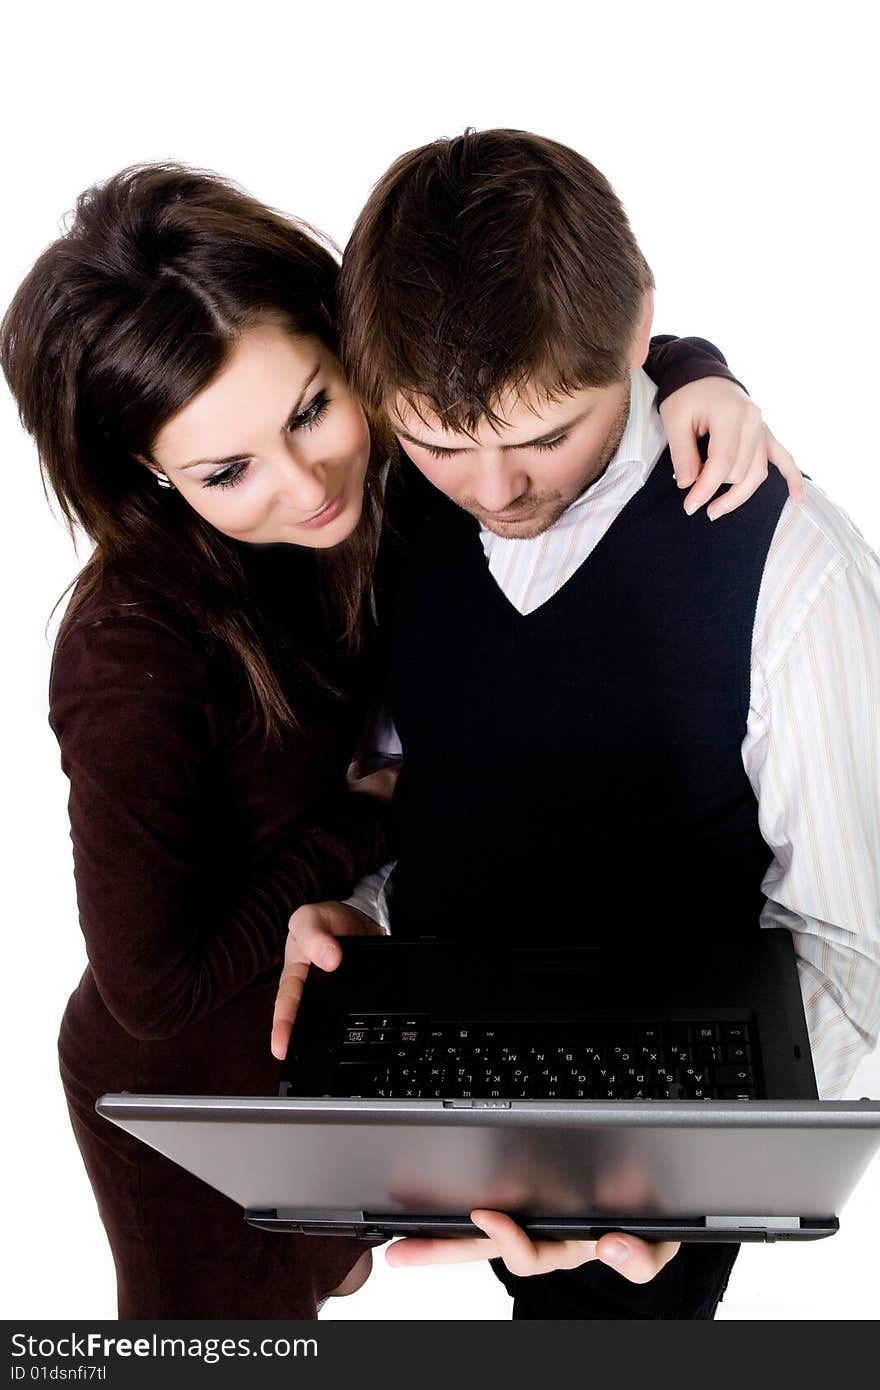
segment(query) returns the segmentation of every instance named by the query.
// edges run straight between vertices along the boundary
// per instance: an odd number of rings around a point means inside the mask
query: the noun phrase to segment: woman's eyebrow
[[[181,471],[201,466],[210,465],[216,467],[224,466],[245,461],[248,456],[239,454],[222,458],[203,458],[178,466]],[[302,386],[295,403],[287,418],[286,424],[289,425],[299,411],[304,397],[310,385],[320,370],[320,362],[317,362]]]

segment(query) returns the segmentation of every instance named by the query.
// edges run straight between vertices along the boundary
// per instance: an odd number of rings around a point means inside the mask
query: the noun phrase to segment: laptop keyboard
[[[583,1020],[464,1022],[432,1019],[426,1015],[375,1015],[350,1015],[331,1073],[331,1094],[367,1098],[663,1100],[749,1100],[757,1097],[756,1061],[748,1023],[620,1024]]]

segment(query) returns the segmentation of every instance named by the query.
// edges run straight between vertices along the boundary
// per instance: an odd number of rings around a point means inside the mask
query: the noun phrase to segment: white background
[[[143,5],[33,6],[4,21],[2,305],[84,187],[135,161],[173,159],[217,169],[269,203],[304,216],[343,244],[370,185],[398,153],[440,135],[500,125],[531,129],[575,146],[606,173],[623,199],[658,282],[656,331],[703,334],[719,344],[801,466],[850,513],[876,549],[880,540],[880,493],[874,412],[878,224],[873,6],[863,3],[626,4],[493,3],[393,4],[190,4],[155,0]],[[7,1317],[94,1318],[115,1316],[112,1264],[67,1121],[55,1060],[56,1025],[85,961],[75,911],[63,781],[45,715],[50,642],[43,631],[51,607],[78,567],[68,538],[46,509],[33,451],[5,391],[0,394],[3,476],[3,834],[5,912],[3,1034],[5,1132],[2,1181]],[[813,1247],[757,1247],[742,1254],[720,1315],[730,1318],[875,1318],[873,1247],[880,1232],[880,1169],[875,1163],[845,1212],[840,1235]],[[508,1318],[509,1300],[486,1267],[393,1272],[379,1255],[371,1282],[353,1298],[331,1300],[323,1316],[354,1318]],[[880,1056],[861,1067],[849,1093],[880,1095]]]

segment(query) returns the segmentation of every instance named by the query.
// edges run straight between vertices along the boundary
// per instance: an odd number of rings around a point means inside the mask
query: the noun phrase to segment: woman
[[[321,1297],[356,1285],[348,1276],[364,1247],[346,1239],[278,1238],[247,1228],[236,1206],[94,1114],[94,1100],[105,1091],[272,1094],[279,1074],[266,1045],[290,914],[304,902],[340,897],[387,857],[382,801],[347,788],[346,773],[371,694],[377,687],[370,604],[370,573],[380,523],[380,473],[387,451],[346,385],[336,354],[333,314],[336,262],[312,229],[269,210],[219,178],[175,166],[131,169],[81,195],[70,229],[43,254],[14,297],[0,335],[3,368],[62,510],[94,543],[57,637],[49,713],[68,778],[78,904],[90,962],[64,1014],[59,1043],[61,1070],[72,1122],[116,1261],[120,1318],[313,1317]],[[715,383],[712,393],[731,392],[727,414],[711,411],[708,424],[744,440],[733,475],[756,487],[767,451],[755,460],[757,412],[742,414],[736,389]],[[681,339],[655,348],[647,365],[664,390],[724,368]],[[684,457],[703,409],[682,391],[665,420]]]

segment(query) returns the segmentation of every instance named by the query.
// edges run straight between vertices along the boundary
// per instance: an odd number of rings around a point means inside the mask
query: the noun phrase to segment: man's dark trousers
[[[575,1269],[528,1277],[512,1276],[500,1260],[490,1262],[495,1273],[513,1297],[513,1319],[640,1320],[712,1320],[725,1289],[739,1248],[738,1244],[696,1243],[683,1244],[675,1256],[653,1280],[646,1284],[635,1284],[597,1259]]]

